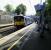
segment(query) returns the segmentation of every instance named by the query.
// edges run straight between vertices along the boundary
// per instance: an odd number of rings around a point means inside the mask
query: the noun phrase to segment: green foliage
[[[50,9],[51,7],[51,0],[47,0],[48,6]]]
[[[16,8],[15,12],[19,15],[21,12],[21,10],[19,6],[17,7]]]
[[[17,6],[15,11],[18,15],[21,14],[25,15],[26,7],[25,5],[21,4]]]
[[[47,4],[48,2],[47,6],[47,10],[48,16],[51,16],[51,0],[47,0]]]
[[[45,6],[45,15],[47,16],[51,16],[51,0],[47,0],[47,4]],[[41,14],[37,12],[36,16],[37,15],[39,15]]]
[[[7,12],[11,12],[12,10],[12,6],[9,4],[8,3],[5,7],[5,8]]]
[[[40,12],[37,11],[35,15],[38,16],[40,16]]]

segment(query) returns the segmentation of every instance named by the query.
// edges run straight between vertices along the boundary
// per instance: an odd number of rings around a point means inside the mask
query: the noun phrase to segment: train
[[[14,26],[17,28],[21,28],[25,26],[24,22],[24,18],[23,15],[17,15],[15,16],[14,17]]]
[[[19,15],[15,15],[14,18],[14,25],[16,28],[20,28],[19,29],[29,25],[33,23],[32,19],[33,20],[34,19],[27,16]]]
[[[31,17],[33,16],[24,16],[25,27],[26,26],[27,26],[33,23],[34,22],[34,18]]]

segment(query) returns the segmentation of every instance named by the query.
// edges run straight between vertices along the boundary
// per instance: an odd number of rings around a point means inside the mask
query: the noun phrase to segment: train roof
[[[41,16],[24,16],[24,18],[39,18]]]
[[[14,15],[17,16],[23,16],[21,15]]]
[[[17,16],[21,16],[25,18],[34,18],[32,19],[36,18],[39,18],[41,16],[36,16],[32,15],[28,16],[18,15],[14,15]]]
[[[29,18],[31,17],[25,16],[23,17],[25,18]]]
[[[14,16],[24,16],[22,14],[18,15],[17,14]]]

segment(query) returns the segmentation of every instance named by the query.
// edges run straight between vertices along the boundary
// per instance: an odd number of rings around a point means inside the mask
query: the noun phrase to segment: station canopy
[[[34,6],[36,11],[39,11],[44,9],[44,5],[38,4]]]

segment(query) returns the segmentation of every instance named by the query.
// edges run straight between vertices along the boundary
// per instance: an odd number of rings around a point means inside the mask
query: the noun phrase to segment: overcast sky
[[[36,13],[35,10],[34,5],[35,5],[41,2],[41,0],[0,0],[0,9],[4,10],[4,6],[8,4],[11,4],[14,8],[18,5],[22,3],[25,5],[26,5],[27,8],[26,15],[31,15],[32,13],[32,15]],[[45,0],[42,0],[43,3]]]

